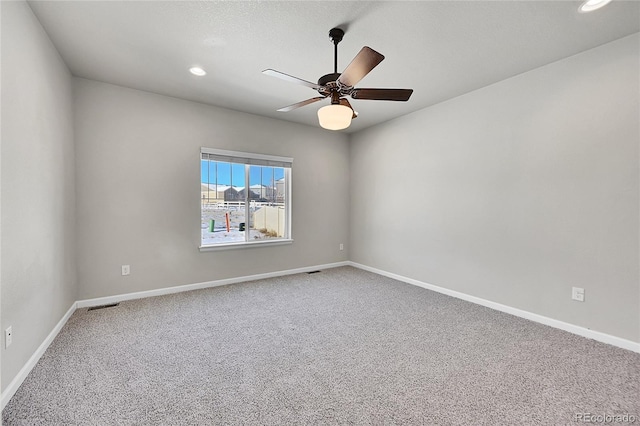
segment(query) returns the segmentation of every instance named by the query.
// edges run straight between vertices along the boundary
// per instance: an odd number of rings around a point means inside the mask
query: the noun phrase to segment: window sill
[[[283,245],[287,245],[293,243],[294,239],[280,239],[272,241],[265,241],[247,242],[233,243],[219,244],[199,247],[200,252],[214,251],[236,249],[250,248],[259,247],[272,246]]]

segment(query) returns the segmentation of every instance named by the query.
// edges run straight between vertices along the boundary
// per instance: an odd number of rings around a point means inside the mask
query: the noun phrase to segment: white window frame
[[[285,171],[285,211],[286,219],[285,230],[286,234],[284,238],[248,241],[221,243],[210,245],[202,245],[202,233],[200,229],[199,238],[199,251],[210,251],[234,249],[252,247],[258,247],[289,244],[293,242],[291,230],[291,212],[292,208],[291,203],[291,176],[293,162],[293,158],[261,154],[201,147],[199,157],[199,164],[202,165],[203,154],[218,156],[220,161],[225,161],[245,165],[245,187],[249,188],[250,185],[249,172],[251,165],[263,165],[279,167],[283,167]],[[248,217],[250,213],[249,206],[250,190],[245,191],[245,215]],[[202,203],[200,200],[200,224],[202,219]],[[248,229],[249,221],[247,218],[246,223]],[[201,180],[201,171],[198,178]]]

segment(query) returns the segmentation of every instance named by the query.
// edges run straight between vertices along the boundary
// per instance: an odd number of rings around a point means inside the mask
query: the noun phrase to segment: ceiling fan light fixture
[[[352,109],[346,106],[338,104],[332,104],[323,107],[318,110],[318,117],[320,126],[329,130],[341,130],[350,126],[353,114]]]
[[[611,0],[586,0],[579,8],[579,12],[583,13],[587,13],[601,8],[611,2]]]

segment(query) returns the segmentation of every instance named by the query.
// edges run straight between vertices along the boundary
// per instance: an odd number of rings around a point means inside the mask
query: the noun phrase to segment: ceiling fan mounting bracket
[[[342,41],[344,35],[344,31],[342,29],[338,28],[332,28],[329,32],[329,36],[333,43],[337,45],[340,41]]]

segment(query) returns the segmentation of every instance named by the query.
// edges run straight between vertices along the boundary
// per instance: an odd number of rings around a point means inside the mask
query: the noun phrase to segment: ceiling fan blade
[[[267,69],[262,71],[263,74],[279,78],[283,80],[302,85],[318,90],[321,86],[317,84],[283,73],[272,69]]]
[[[352,111],[353,112],[352,119],[353,119],[357,118],[358,114],[351,105],[349,101],[345,98],[340,98],[339,101],[340,105],[343,105],[349,107]]]
[[[337,80],[343,86],[352,87],[356,84],[384,59],[383,55],[366,46],[361,49],[361,50],[346,68]]]
[[[312,98],[281,108],[276,111],[280,112],[288,112],[315,102],[325,99],[327,97],[319,96],[321,97],[316,97]]]
[[[355,99],[381,100],[394,101],[407,101],[413,92],[413,89],[388,89],[366,88],[362,88],[358,89],[353,89],[350,96]]]

